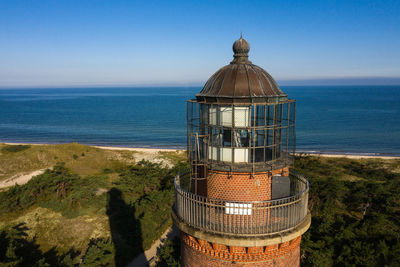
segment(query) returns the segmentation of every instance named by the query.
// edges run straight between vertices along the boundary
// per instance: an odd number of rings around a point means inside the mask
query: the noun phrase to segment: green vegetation
[[[23,171],[39,169],[46,166],[51,167],[42,174],[33,178],[24,185],[12,187],[0,193],[0,265],[11,266],[26,266],[34,263],[38,266],[73,266],[79,264],[86,266],[124,266],[138,254],[147,249],[171,225],[170,211],[173,200],[173,176],[187,166],[184,152],[161,152],[157,154],[157,161],[164,160],[167,164],[136,160],[134,151],[108,151],[77,144],[62,145],[36,146],[13,152],[4,150],[5,145],[0,145],[0,170],[3,177]],[[294,169],[304,174],[311,183],[309,204],[312,214],[312,223],[308,232],[303,235],[301,255],[302,266],[400,266],[400,160],[328,158],[312,156],[296,157]],[[179,266],[179,240],[168,241],[159,251],[159,266]],[[15,163],[11,168],[6,165]]]
[[[10,153],[18,152],[29,149],[30,147],[30,145],[6,145],[2,147],[1,151],[4,152],[12,152]]]
[[[95,175],[100,173],[105,168],[113,169],[128,164],[133,164],[137,161],[135,157],[136,151],[122,151],[106,150],[74,143],[71,144],[47,145],[10,145],[0,144],[0,181],[7,179],[18,174],[32,172],[41,169],[50,168],[59,162],[64,162],[66,167],[74,173],[84,176],[89,175]]]
[[[57,253],[55,247],[43,253],[35,239],[31,240],[27,239],[27,229],[25,225],[21,223],[12,227],[8,227],[0,231],[0,266],[60,266],[65,267],[81,265],[82,266],[114,266],[114,248],[112,243],[110,240],[94,239],[90,240],[87,249],[81,257],[79,256],[80,252],[72,249],[63,254]]]
[[[186,151],[178,150],[176,151],[159,151],[158,154],[159,158],[165,160],[166,160],[172,164],[173,165],[179,164],[181,162],[186,160],[187,158]]]
[[[179,267],[180,265],[180,238],[176,237],[172,240],[166,240],[163,245],[160,249],[158,253],[158,258],[157,267]]]
[[[85,266],[124,266],[138,254],[147,249],[171,225],[170,212],[173,201],[173,177],[182,169],[188,167],[184,161],[178,162],[171,168],[164,164],[141,161],[136,164],[127,164],[120,161],[113,165],[101,165],[108,167],[99,169],[96,174],[83,176],[76,173],[66,167],[66,163],[56,163],[52,168],[33,178],[27,184],[12,187],[0,194],[0,263],[12,266],[24,265],[28,262],[46,266],[72,266],[78,262]],[[85,157],[89,156],[90,152],[85,152]]]
[[[72,266],[79,262],[72,259],[76,258],[77,252],[72,249],[66,253],[57,255],[56,251],[52,249],[44,253],[41,250],[35,239],[29,241],[26,237],[28,236],[26,225],[22,223],[11,227],[7,227],[0,231],[0,265],[3,266]]]
[[[25,185],[12,187],[8,190],[0,194],[0,219],[6,219],[7,214],[23,211],[35,205],[53,210],[69,218],[87,214],[95,214],[104,210],[106,199],[105,195],[96,196],[97,188],[106,186],[107,180],[107,176],[90,176],[83,178],[76,174],[73,174],[66,168],[64,163],[57,163],[52,170],[48,169],[41,175],[34,177]]]
[[[113,240],[117,250],[116,255],[116,261],[120,263],[127,263],[132,257],[132,252],[138,253],[149,248],[154,241],[158,239],[165,230],[171,225],[170,212],[173,201],[173,177],[183,168],[187,167],[185,163],[181,163],[170,169],[163,167],[159,164],[142,161],[135,165],[121,170],[120,179],[114,182],[114,186],[109,192],[109,197],[107,211],[109,217]]]
[[[115,264],[114,259],[115,251],[113,243],[110,239],[105,240],[101,239],[97,239],[95,240],[91,240],[88,246],[88,248],[85,254],[82,258],[82,266],[88,267],[93,266],[112,266]]]
[[[303,235],[302,245],[302,266],[400,266],[400,176],[398,172],[400,160],[394,160],[366,159],[356,160],[341,158],[323,158],[307,156],[296,158],[295,169],[308,177],[310,182],[310,192],[309,207],[312,213],[312,223],[308,232]]]

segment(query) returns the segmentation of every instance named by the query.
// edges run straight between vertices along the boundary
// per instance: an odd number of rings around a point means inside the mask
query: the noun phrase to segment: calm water
[[[186,142],[186,100],[191,98],[202,88],[173,87],[175,88],[85,88],[51,89],[0,89],[0,142],[53,143],[75,142],[100,145],[140,147],[184,147]],[[400,155],[400,86],[371,86],[283,87],[284,91],[297,100],[297,120],[296,130],[298,151],[350,153]]]

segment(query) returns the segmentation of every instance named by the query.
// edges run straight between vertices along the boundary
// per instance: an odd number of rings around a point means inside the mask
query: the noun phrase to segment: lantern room
[[[291,164],[295,145],[295,100],[288,99],[286,94],[282,92],[272,77],[263,69],[253,64],[248,60],[249,44],[242,37],[233,44],[234,60],[228,65],[223,67],[210,77],[201,92],[196,95],[196,99],[188,101],[188,145],[189,157],[193,168],[207,165],[208,169],[224,171],[238,171],[253,172],[278,169]]]

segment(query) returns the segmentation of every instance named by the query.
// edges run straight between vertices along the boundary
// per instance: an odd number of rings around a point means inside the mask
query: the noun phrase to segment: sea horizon
[[[193,98],[201,90],[201,86],[168,86],[160,87],[150,86],[146,87],[94,87],[42,88],[0,88],[0,143],[41,143],[52,144],[76,142],[88,145],[120,147],[186,149],[186,100]],[[400,125],[400,86],[384,85],[354,86],[350,85],[336,86],[327,85],[323,86],[311,85],[313,86],[281,86],[282,90],[297,101],[296,132],[297,138],[296,153],[400,156]]]

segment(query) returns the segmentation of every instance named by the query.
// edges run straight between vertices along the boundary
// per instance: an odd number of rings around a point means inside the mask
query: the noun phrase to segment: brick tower
[[[295,100],[288,99],[268,72],[248,61],[249,43],[242,37],[233,44],[234,58],[231,63],[217,71],[208,81],[194,100],[189,100],[187,108],[188,132],[188,152],[191,168],[180,173],[175,179],[175,202],[172,212],[173,223],[180,229],[181,239],[181,262],[183,266],[300,266],[300,247],[301,235],[310,227],[311,217],[307,209],[309,182],[301,175],[288,170],[293,161],[293,154],[295,147]]]

